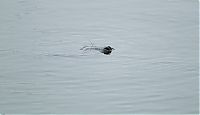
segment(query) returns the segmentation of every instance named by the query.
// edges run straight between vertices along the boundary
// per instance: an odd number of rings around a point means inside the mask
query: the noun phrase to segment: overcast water
[[[0,113],[101,113],[186,113],[198,113],[199,106],[198,71],[198,51],[198,0],[0,0]],[[83,51],[79,49],[85,46],[94,46],[101,47],[110,46],[116,49],[109,55],[105,55],[99,51],[93,50]]]

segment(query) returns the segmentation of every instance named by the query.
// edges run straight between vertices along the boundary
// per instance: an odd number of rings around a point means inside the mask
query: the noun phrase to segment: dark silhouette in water
[[[89,51],[87,50],[96,50],[107,55],[111,54],[112,51],[115,50],[115,49],[109,46],[103,47],[98,47],[91,45],[93,46],[85,46],[79,50]]]
[[[113,48],[112,48],[109,46],[106,47],[105,46],[101,52],[107,55],[109,55],[112,51],[113,50],[115,49]]]

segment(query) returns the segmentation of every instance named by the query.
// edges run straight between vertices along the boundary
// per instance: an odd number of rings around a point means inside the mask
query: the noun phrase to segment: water
[[[0,112],[5,113],[198,113],[198,104],[199,100],[198,91],[198,26],[198,1],[192,0],[114,0],[18,0],[0,0],[0,66]],[[86,45],[90,45],[90,41],[96,46],[103,47],[109,45],[116,49],[109,55],[105,55],[97,51],[84,52],[79,49]]]

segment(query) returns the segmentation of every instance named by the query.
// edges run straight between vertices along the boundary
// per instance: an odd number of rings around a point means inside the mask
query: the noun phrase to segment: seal
[[[103,53],[107,55],[111,54],[112,50],[113,50],[115,49],[109,46],[105,47],[104,47],[101,52],[102,53]]]
[[[115,50],[115,49],[109,46],[103,47],[89,46],[85,46],[79,50],[89,51],[87,50],[91,51],[92,50],[96,50],[106,55],[110,55],[113,50]]]

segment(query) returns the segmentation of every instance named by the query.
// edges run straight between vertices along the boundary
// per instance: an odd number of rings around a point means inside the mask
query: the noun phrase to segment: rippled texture
[[[0,0],[0,93],[0,112],[7,113],[198,113],[198,104],[199,100],[198,91],[198,52],[198,0],[58,0]],[[103,47],[109,45],[116,49],[109,55],[105,55],[97,51],[84,52],[79,49],[86,45],[90,45],[90,41],[97,46]]]

